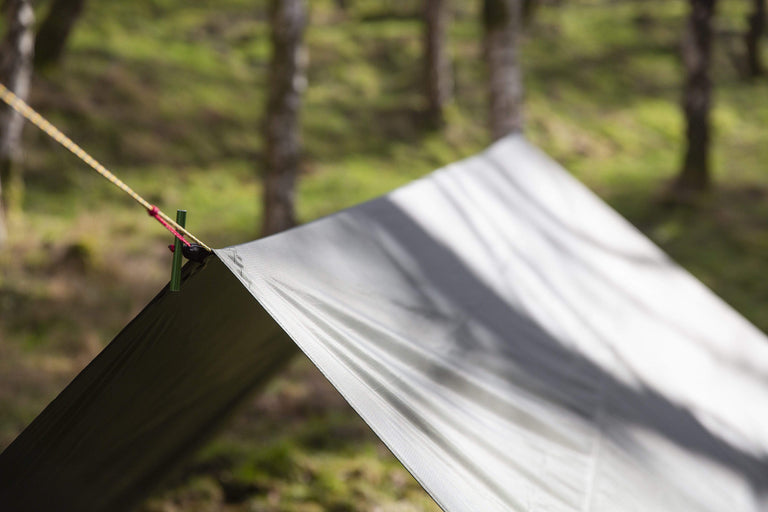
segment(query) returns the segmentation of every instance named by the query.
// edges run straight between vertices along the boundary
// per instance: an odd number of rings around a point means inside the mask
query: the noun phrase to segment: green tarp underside
[[[0,456],[0,511],[128,511],[185,455],[199,445],[245,395],[269,379],[296,350],[284,334],[216,256],[210,256],[204,266],[192,262],[184,267],[182,292],[169,292],[166,287],[112,342],[106,349],[62,392]]]

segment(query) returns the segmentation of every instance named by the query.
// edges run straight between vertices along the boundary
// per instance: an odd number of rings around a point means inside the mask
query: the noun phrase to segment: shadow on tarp
[[[511,367],[525,374],[529,388],[546,400],[567,409],[601,429],[609,442],[617,443],[616,449],[632,455],[634,448],[629,430],[638,427],[657,433],[684,450],[703,456],[744,476],[758,496],[768,496],[768,459],[742,450],[717,435],[699,421],[691,411],[674,403],[650,387],[632,388],[582,355],[568,348],[528,316],[510,308],[510,304],[469,270],[456,254],[438,241],[391,200],[382,197],[362,207],[371,225],[384,230],[388,243],[395,242],[398,248],[391,253],[408,255],[409,266],[398,264],[403,256],[390,256],[390,262],[406,275],[414,273],[414,261],[417,275],[409,277],[422,288],[426,281],[430,288],[439,291],[441,305],[435,305],[434,311],[442,310],[442,316],[460,319],[467,316],[502,340],[514,339],[514,343],[483,345],[484,352],[478,362],[490,363],[487,369]],[[431,379],[443,386],[459,389],[464,394],[469,387],[472,398],[503,415],[509,404],[498,396],[461,377],[457,372],[423,358],[415,351],[404,358],[430,373]],[[593,387],[594,394],[601,394],[602,411],[598,419],[598,407],[585,408],[564,398],[564,391],[576,386]],[[465,343],[473,337],[463,335],[458,324],[453,334],[459,353],[450,355],[452,360],[475,360],[478,355],[477,346]],[[481,476],[484,468],[469,454],[460,453],[446,441],[440,446]],[[420,412],[411,409],[393,393],[388,397],[401,413],[418,424],[422,421]],[[622,294],[629,293],[612,283],[587,261],[580,261],[594,278],[614,287]],[[512,248],[513,262],[533,269],[537,266]],[[553,295],[557,295],[557,285],[539,271],[538,276]],[[600,336],[599,330],[591,327],[589,318],[580,317],[584,325],[593,335]],[[558,305],[579,314],[562,296]],[[530,222],[536,222],[534,216],[541,211],[533,209],[526,216]],[[638,304],[642,314],[652,314],[651,309]],[[414,240],[418,240],[419,252],[410,251]],[[672,326],[674,330],[686,335],[683,326]],[[427,425],[421,425],[425,431],[440,436]],[[496,488],[500,495],[506,495],[508,490]],[[510,377],[500,372],[496,377],[503,379]],[[445,312],[447,302],[453,311]],[[464,435],[474,437],[472,432],[464,431]],[[657,318],[659,322],[669,323],[667,319]],[[422,303],[426,296],[419,293]],[[681,367],[681,379],[686,370]],[[482,445],[484,440],[474,439]]]
[[[0,508],[5,511],[128,511],[161,482],[171,468],[201,445],[249,393],[269,381],[298,350],[217,257],[212,255],[203,268],[194,262],[184,266],[182,292],[161,291],[29,426],[0,456]]]

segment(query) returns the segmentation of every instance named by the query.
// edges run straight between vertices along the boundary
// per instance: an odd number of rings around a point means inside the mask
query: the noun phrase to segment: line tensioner
[[[113,184],[125,192],[146,209],[150,216],[155,218],[177,237],[181,239],[185,245],[192,245],[183,237],[185,236],[208,251],[212,249],[156,207],[148,202],[63,133],[1,83],[0,84],[0,98],[12,108],[99,173]]]
[[[177,240],[174,248],[178,249],[181,245],[182,251],[175,251],[172,281],[180,262],[181,252],[189,259],[199,261],[212,250],[184,227],[184,221],[178,222],[173,220],[158,208],[147,201],[95,159],[20,98],[7,88],[4,84],[0,83],[0,98],[9,106],[84,162],[116,186],[122,190],[147,210],[148,214],[155,219],[175,236]],[[186,239],[192,240],[194,244]]]

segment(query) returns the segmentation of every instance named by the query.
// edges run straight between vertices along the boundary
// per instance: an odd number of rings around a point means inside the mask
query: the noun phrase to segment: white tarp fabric
[[[768,511],[768,344],[765,336],[669,259],[646,238],[545,155],[518,136],[502,140],[482,154],[450,166],[386,196],[272,238],[216,251],[222,260],[343,395],[446,511]]]
[[[609,512],[623,511],[748,512],[768,511],[768,344],[765,336],[669,259],[649,241],[547,157],[520,137],[509,137],[480,155],[450,166],[386,196],[274,237],[220,250],[203,265],[187,264],[181,293],[162,291],[0,456],[0,509],[6,511],[49,510],[85,512],[126,510],[146,493],[179,457],[194,448],[249,391],[265,381],[294,350],[283,329],[314,362],[446,511]]]

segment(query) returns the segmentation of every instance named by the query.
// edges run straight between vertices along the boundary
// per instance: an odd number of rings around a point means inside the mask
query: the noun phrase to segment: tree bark
[[[519,64],[519,38],[521,26],[522,0],[483,0],[484,50],[489,72],[490,128],[493,139],[496,140],[508,134],[521,132],[523,128],[522,102],[523,96],[522,74]]]
[[[32,71],[32,61],[34,50],[34,38],[33,33],[34,13],[29,0],[6,0],[4,7],[7,23],[7,31],[4,39],[0,45],[0,81],[21,99],[27,101]],[[21,149],[21,136],[24,119],[9,107],[3,104],[0,108],[0,245],[4,245],[7,235],[5,218],[6,210],[9,205],[9,189],[16,181],[20,181],[17,168]],[[1,187],[5,184],[5,190]]]
[[[748,28],[745,39],[747,54],[747,72],[749,77],[754,78],[760,76],[764,72],[760,47],[760,42],[765,32],[766,16],[766,0],[753,0],[753,9],[748,18]]]
[[[63,53],[72,30],[80,16],[85,4],[85,0],[54,0],[38,32],[35,42],[36,51],[35,58],[35,66],[42,67],[53,64],[59,61]]]
[[[686,147],[682,170],[673,186],[679,194],[685,195],[709,189],[711,183],[709,164],[709,153],[711,137],[710,116],[712,86],[710,74],[713,34],[713,20],[716,0],[691,0],[691,9],[682,49],[682,54],[686,75],[683,96],[683,107],[686,123]]]
[[[452,92],[452,84],[450,63],[446,49],[446,34],[448,19],[447,0],[426,0],[424,17],[425,21],[425,81],[426,87],[427,109],[426,116],[430,127],[437,128],[442,127],[445,123],[444,107],[449,102]]]
[[[532,23],[535,13],[539,6],[539,0],[522,0],[522,15],[523,25],[527,27]]]
[[[265,137],[266,141],[263,198],[264,210],[262,234],[269,235],[294,226],[296,222],[294,202],[296,181],[299,173],[301,143],[299,119],[302,93],[306,86],[305,70],[308,58],[302,41],[306,22],[306,9],[304,0],[271,0],[271,29],[272,55],[270,65],[268,101],[266,109]]]

